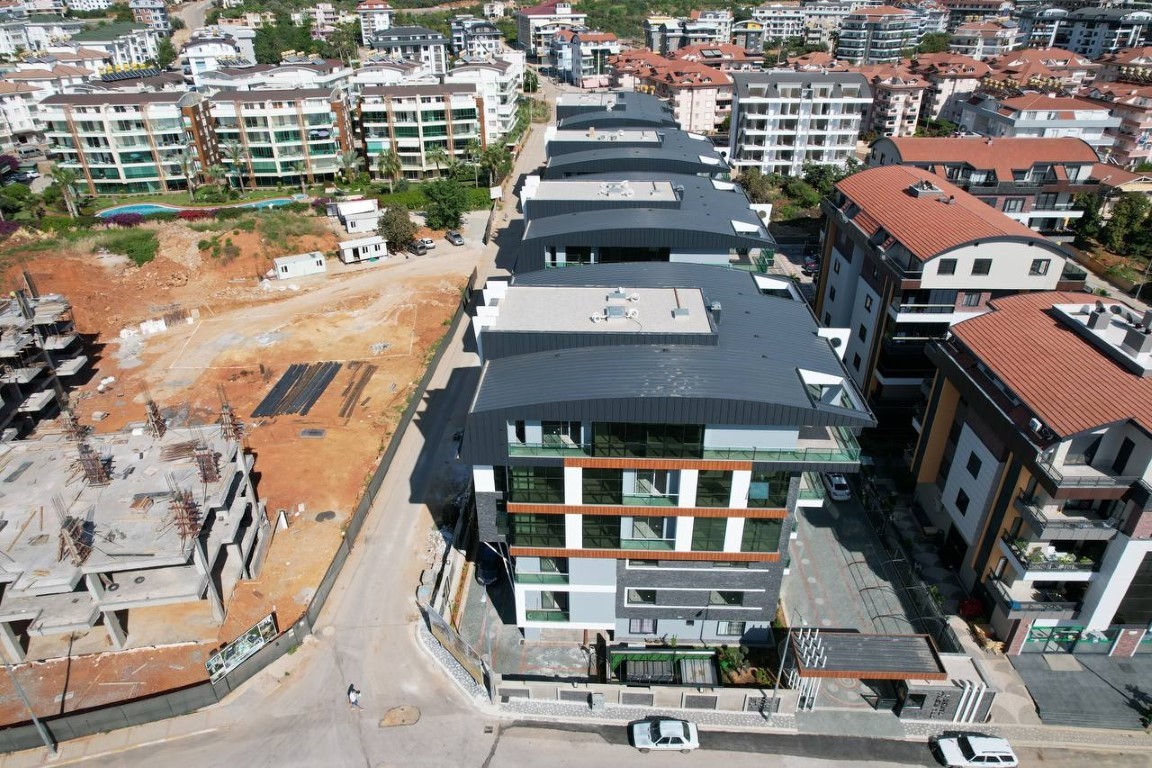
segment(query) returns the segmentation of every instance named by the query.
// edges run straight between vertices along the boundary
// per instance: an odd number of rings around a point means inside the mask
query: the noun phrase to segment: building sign
[[[274,614],[270,614],[261,620],[254,626],[208,659],[205,664],[207,670],[214,684],[276,637],[278,633]]]
[[[440,614],[429,606],[422,606],[432,634],[474,680],[491,695],[491,691],[481,656],[462,638]]]

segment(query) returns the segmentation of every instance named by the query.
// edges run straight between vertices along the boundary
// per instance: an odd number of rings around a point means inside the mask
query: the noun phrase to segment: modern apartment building
[[[954,325],[950,339],[933,344],[928,355],[939,368],[918,421],[921,435],[911,458],[919,502],[934,523],[946,532],[943,554],[969,588],[984,596],[995,632],[1005,643],[1005,653],[1105,653],[1119,658],[1152,650],[1152,514],[1147,491],[1152,457],[1151,316],[1110,300],[1096,300],[1077,293],[1036,293],[992,300],[989,313]]]
[[[668,104],[677,123],[684,130],[703,133],[715,133],[731,113],[733,85],[728,72],[699,61],[694,55],[684,59],[662,56],[643,50],[636,52],[627,52],[613,58],[611,82],[614,87],[631,89],[658,97]]]
[[[825,327],[850,328],[844,356],[850,375],[877,408],[887,408],[893,427],[908,416],[907,402],[918,398],[921,385],[934,369],[924,353],[927,342],[944,337],[955,322],[986,312],[988,299],[1009,293],[1083,287],[1085,275],[1079,269],[1065,277],[1065,269],[1073,260],[1061,247],[933,173],[911,166],[890,165],[861,171],[839,182],[833,195],[821,204],[826,216],[823,238],[823,265],[817,285],[816,313]]]
[[[921,17],[912,10],[890,6],[870,6],[860,8],[847,16],[842,23],[836,48],[837,57],[855,64],[897,64],[919,45],[923,34]]]
[[[999,20],[971,22],[960,25],[951,34],[948,47],[950,52],[957,55],[967,56],[979,60],[985,60],[1002,55],[1015,48],[1019,29],[1014,22]]]
[[[444,170],[443,162],[439,167],[429,157],[429,150],[442,149],[451,160],[466,161],[468,143],[475,139],[485,146],[485,134],[482,126],[484,106],[473,83],[446,83],[440,84],[363,87],[356,108],[355,121],[358,142],[368,160],[368,170],[375,175],[376,169],[372,160],[385,150],[393,151],[401,161],[401,177],[416,180],[437,176]]]
[[[457,15],[450,20],[451,52],[457,56],[482,57],[496,57],[506,46],[500,29],[486,19],[465,15]]]
[[[765,173],[778,173],[790,176],[800,175],[806,163],[843,166],[854,154],[864,115],[872,101],[872,94],[866,78],[858,73],[817,73],[777,70],[761,73],[732,73],[734,89],[728,161],[738,171],[754,167]]]
[[[1022,38],[1025,45],[1032,46],[1062,47],[1091,59],[1095,59],[1130,48],[1146,45],[1149,41],[1149,31],[1152,26],[1152,14],[1149,10],[1126,7],[1091,7],[1074,10],[1048,7],[1023,12],[1020,18]]]
[[[391,27],[386,30],[377,32],[373,38],[371,45],[377,53],[399,60],[419,62],[433,75],[443,75],[447,70],[447,61],[448,39],[440,33],[423,27]]]
[[[444,78],[444,84],[473,83],[483,108],[480,124],[483,134],[482,142],[485,146],[494,145],[517,128],[520,117],[518,103],[524,80],[524,52],[507,50],[498,57],[470,63],[457,64]]]
[[[755,7],[750,9],[752,21],[759,24],[762,41],[760,48],[762,50],[764,41],[775,43],[781,43],[785,41],[804,38],[807,18],[807,12],[799,3],[794,4],[772,4]]]
[[[990,71],[989,65],[970,57],[947,53],[916,55],[909,64],[910,71],[926,80],[927,88],[922,101],[921,119],[926,122],[942,119],[958,123],[960,105],[970,98]]]
[[[1099,69],[1100,65],[1081,55],[1059,48],[1023,49],[1010,52],[988,62],[991,70],[984,84],[986,91],[995,92],[999,89],[1010,96],[1019,91],[1037,91],[1061,93],[1065,91],[1078,89],[1091,80]]]
[[[356,12],[361,22],[361,42],[364,47],[370,47],[377,33],[384,32],[391,28],[393,11],[387,3],[382,0],[361,0],[356,6]]]
[[[220,148],[220,161],[236,184],[242,183],[245,187],[276,186],[286,182],[298,184],[302,176],[309,183],[336,179],[342,173],[341,156],[353,148],[346,93],[338,89],[301,89],[282,90],[226,91],[215,94],[212,98],[215,136]]]
[[[717,45],[708,44],[684,47],[673,53],[670,57],[678,61],[699,63],[725,72],[740,71],[759,71],[764,68],[765,62],[762,49],[749,50],[739,45],[726,43]]]
[[[201,169],[216,164],[219,159],[208,101],[201,94],[176,92],[148,93],[105,92],[89,94],[58,94],[39,102],[39,117],[48,140],[57,154],[59,166],[77,172],[79,185],[92,195],[166,192],[188,188],[179,158],[187,152]]]
[[[1066,234],[1070,224],[1084,214],[1074,203],[1078,194],[1099,192],[1099,186],[1091,176],[1098,159],[1093,148],[1078,138],[1006,138],[988,139],[980,137],[944,138],[904,137],[877,140],[872,146],[868,161],[869,166],[901,164],[928,170],[965,190],[993,208],[1033,229],[1051,235]]]
[[[1152,83],[1152,46],[1141,46],[1101,57],[1099,62],[1100,68],[1094,82],[1126,82],[1140,85]]]
[[[521,193],[525,227],[516,262],[516,272],[580,265],[631,262],[684,262],[725,266],[740,261],[753,263],[774,254],[775,242],[739,185],[707,177],[656,173],[617,171],[549,181],[529,175]]]
[[[874,423],[829,340],[800,300],[762,292],[759,276],[699,264],[609,264],[517,274],[511,281],[491,279],[481,293],[474,322],[482,367],[460,446],[460,458],[473,467],[479,538],[507,557],[515,599],[516,624],[530,640],[548,629],[601,630],[617,641],[677,638],[681,644],[766,642],[787,567],[787,548],[796,509],[816,488],[816,471],[854,471],[860,455],[853,433]]]
[[[1080,97],[1110,109],[1112,117],[1120,119],[1120,125],[1107,131],[1114,141],[1110,149],[1109,162],[1128,169],[1133,169],[1152,158],[1152,85],[1136,86],[1124,83],[1096,83],[1080,92]]]
[[[960,124],[964,129],[989,137],[1027,137],[1032,138],[1077,137],[1092,146],[1103,161],[1108,158],[1115,139],[1115,130],[1121,125],[1121,119],[1112,115],[1108,106],[1078,98],[1058,97],[1053,94],[1029,94],[1001,100],[990,96],[977,96],[961,106]]]
[[[166,35],[170,35],[172,31],[172,26],[167,4],[162,0],[129,0],[129,5],[135,22]]]
[[[246,67],[226,67],[201,73],[198,77],[200,91],[211,95],[221,91],[252,90],[287,90],[297,88],[309,89],[326,88],[330,90],[337,88],[347,90],[355,71],[337,59],[325,59],[318,57],[293,57],[283,61],[278,65],[257,65]]]
[[[42,90],[32,85],[20,82],[0,81],[0,153],[7,152],[19,146],[37,142],[43,138],[42,128],[36,119],[36,104],[47,96]]]
[[[230,27],[219,26],[196,29],[189,40],[180,50],[180,60],[185,79],[191,84],[199,88],[202,84],[200,77],[203,73],[224,68],[244,68],[253,67],[256,63],[254,43],[255,31],[244,27]]]
[[[88,29],[71,36],[70,44],[106,52],[110,57],[112,65],[128,67],[139,66],[157,61],[157,45],[163,34],[158,30],[137,24],[125,23],[113,23],[105,26]]]
[[[990,18],[1002,17],[1011,13],[1013,7],[1023,5],[1018,2],[1014,4],[1008,0],[942,0],[943,5],[948,11],[949,15],[948,28],[953,29],[964,23],[972,21],[978,21]]]
[[[924,98],[928,88],[927,81],[902,66],[880,65],[861,66],[859,71],[867,77],[872,94],[872,101],[867,110],[863,122],[864,134],[873,133],[880,136],[913,136],[917,130]]]
[[[582,88],[603,88],[609,85],[611,69],[609,62],[610,58],[620,53],[620,43],[615,34],[582,30],[559,30],[553,35],[550,54],[555,74],[566,81]]]
[[[668,55],[682,48],[697,45],[717,45],[731,42],[733,18],[730,10],[723,9],[716,10],[694,11],[688,18],[676,18],[664,16],[654,16],[646,19],[644,24],[645,44],[647,48],[662,55]]]
[[[522,48],[531,56],[542,59],[548,55],[550,38],[560,29],[583,29],[587,27],[587,14],[576,11],[573,4],[564,0],[546,0],[542,4],[517,10],[515,16],[517,23],[517,45]]]

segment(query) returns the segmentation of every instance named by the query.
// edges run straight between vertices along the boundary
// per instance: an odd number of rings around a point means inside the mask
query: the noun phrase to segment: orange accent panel
[[[714,518],[730,518],[785,519],[788,513],[786,509],[778,508],[750,508],[746,509],[718,508],[686,508],[676,507],[568,505],[517,503],[508,503],[507,508],[508,514],[550,514],[554,515],[577,514],[596,516],[685,517]]]
[[[718,552],[688,552],[585,549],[540,548],[511,546],[509,551],[512,556],[529,556],[563,558],[581,558],[651,560],[684,561],[753,562],[780,562],[780,553]]]
[[[753,462],[742,460],[725,461],[684,459],[645,459],[611,458],[567,457],[564,461],[564,466],[569,467],[618,469],[640,469],[663,470],[691,469],[716,470],[752,470]]]

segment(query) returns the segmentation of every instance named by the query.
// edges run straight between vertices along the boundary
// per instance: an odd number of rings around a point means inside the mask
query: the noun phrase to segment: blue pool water
[[[95,215],[101,218],[124,213],[134,213],[145,215],[160,213],[176,213],[190,208],[157,204],[130,204],[110,208],[99,212]],[[260,208],[267,208],[285,205],[292,202],[292,198],[276,198],[237,205],[221,206],[219,207]],[[210,208],[203,205],[205,209]]]

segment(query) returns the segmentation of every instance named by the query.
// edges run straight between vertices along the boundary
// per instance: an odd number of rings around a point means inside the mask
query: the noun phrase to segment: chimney
[[[714,322],[716,326],[719,326],[721,322],[722,310],[722,306],[720,302],[712,302],[709,308],[712,313]]]
[[[1108,328],[1110,323],[1110,313],[1104,309],[1098,308],[1090,314],[1087,325],[1090,330],[1104,330]]]
[[[1148,329],[1130,328],[1126,334],[1122,346],[1124,350],[1130,352],[1133,356],[1152,352],[1152,329]]]

